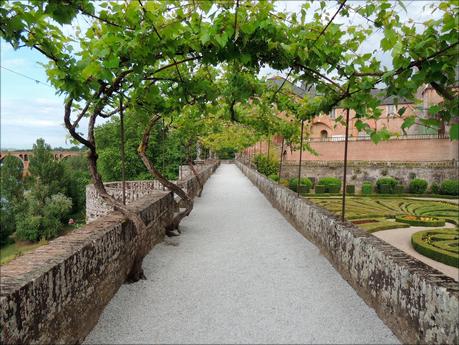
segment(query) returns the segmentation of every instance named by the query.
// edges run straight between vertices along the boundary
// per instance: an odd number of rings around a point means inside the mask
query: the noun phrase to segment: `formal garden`
[[[368,181],[363,183],[359,190],[352,184],[346,186],[346,201],[345,218],[360,228],[370,233],[386,230],[397,229],[401,230],[412,227],[425,227],[426,229],[411,235],[411,242],[413,247],[418,253],[448,265],[459,267],[459,203],[457,203],[459,192],[459,179],[449,179],[436,183],[430,183],[425,180],[413,177],[407,185],[403,185],[395,178],[388,176],[382,176],[374,182]],[[260,154],[254,157],[253,164],[258,171],[274,181],[285,186],[302,196],[338,215],[342,214],[342,180],[334,177],[310,178],[279,178],[279,170],[280,164],[275,157]]]

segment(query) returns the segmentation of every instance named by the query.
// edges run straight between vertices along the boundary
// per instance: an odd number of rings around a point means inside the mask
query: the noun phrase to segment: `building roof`
[[[404,97],[398,96],[386,96],[386,93],[384,89],[372,89],[370,93],[379,99],[381,103],[379,104],[384,105],[391,105],[396,103],[394,99],[397,99],[397,104],[410,104],[414,103],[414,102]]]
[[[303,98],[306,93],[308,93],[306,89],[297,86],[292,83],[284,78],[279,76],[277,76],[268,79],[268,84],[270,84],[277,87],[281,87],[285,79],[285,83],[283,87],[283,88],[291,90],[295,95],[301,98]],[[314,95],[315,93],[315,88],[314,90]]]
[[[410,104],[414,103],[414,102],[404,97],[396,96],[386,96],[386,93],[384,89],[372,89],[371,94],[376,97],[381,101],[380,105],[390,105],[395,104],[395,99],[398,98],[398,104]],[[314,96],[318,95],[314,86],[307,88],[297,86],[290,82],[291,81],[286,80],[283,88],[289,89],[296,95],[302,99],[306,94],[314,97]],[[285,79],[285,78],[279,76],[268,78],[268,83],[277,87],[281,86]]]

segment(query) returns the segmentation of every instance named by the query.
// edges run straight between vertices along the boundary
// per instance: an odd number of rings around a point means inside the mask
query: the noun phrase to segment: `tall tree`
[[[52,149],[50,145],[45,143],[45,139],[39,138],[33,146],[32,153],[29,164],[29,171],[32,178],[35,182],[39,180],[41,184],[46,185],[49,191],[49,195],[65,192],[65,185],[63,184],[64,174],[64,169],[61,163],[54,158]]]
[[[11,156],[7,156],[2,160],[2,164],[0,168],[0,238],[0,245],[5,245],[8,241],[8,237],[16,230],[15,219],[15,214],[20,207],[20,202],[21,204],[24,189],[23,174],[23,165],[19,158]]]

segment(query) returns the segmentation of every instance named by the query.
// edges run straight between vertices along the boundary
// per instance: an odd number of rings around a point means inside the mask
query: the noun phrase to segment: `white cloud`
[[[40,137],[44,138],[47,142],[53,146],[69,146],[65,139],[68,133],[63,124],[64,108],[62,102],[58,99],[50,99],[39,97],[33,98],[3,98],[1,104],[1,147],[18,148],[31,148],[36,139]],[[87,120],[83,119],[81,122],[81,131],[86,132]]]
[[[1,65],[4,67],[13,69],[16,68],[20,68],[26,66],[27,66],[28,62],[23,58],[10,58],[6,59],[2,59],[1,61]]]

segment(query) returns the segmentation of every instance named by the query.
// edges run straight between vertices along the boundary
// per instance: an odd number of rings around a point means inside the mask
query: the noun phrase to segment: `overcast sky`
[[[0,145],[2,150],[10,148],[23,149],[31,148],[37,138],[42,137],[54,147],[60,146],[65,147],[71,146],[67,132],[63,125],[63,97],[55,95],[55,90],[48,84],[46,74],[43,68],[39,63],[47,63],[46,59],[38,52],[25,48],[14,51],[10,46],[0,39],[0,61],[2,68],[0,69],[1,85],[0,112],[1,116],[0,129],[1,134]],[[398,12],[402,19],[412,18],[419,22],[429,19],[432,15],[429,9],[423,10],[423,7],[432,1],[406,1],[405,4],[408,9],[408,13]],[[299,12],[301,5],[304,1],[281,1],[278,5],[278,9],[287,12]],[[369,38],[365,45],[365,50],[378,49],[382,33],[376,33]],[[337,17],[335,22],[354,24],[366,21],[358,15],[351,15],[350,19]],[[266,68],[262,73],[269,76],[276,74],[283,74]],[[332,13],[337,7],[336,2],[329,1],[329,8]],[[350,5],[355,6],[359,2],[351,0]],[[388,64],[389,59],[383,56],[381,58]],[[35,80],[41,81],[38,84]],[[78,21],[82,24],[82,20]]]

